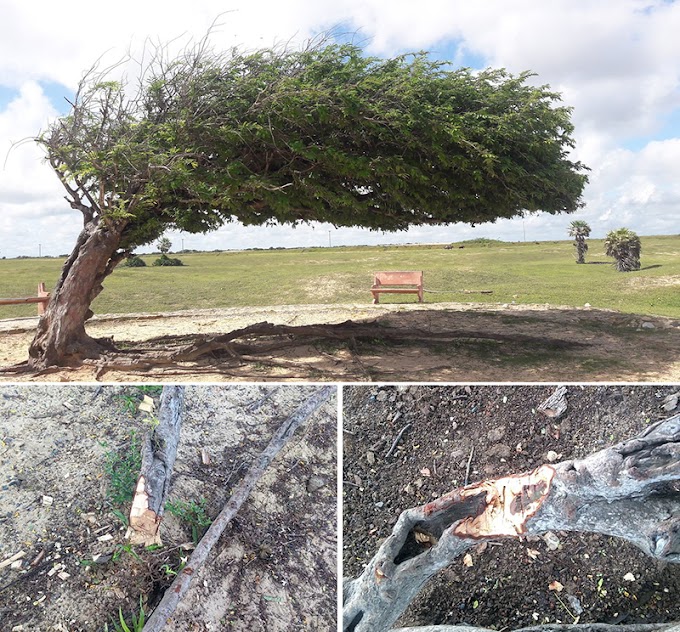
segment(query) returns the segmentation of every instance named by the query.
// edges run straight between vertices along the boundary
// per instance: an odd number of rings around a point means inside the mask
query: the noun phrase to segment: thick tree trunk
[[[34,339],[29,349],[29,366],[37,371],[52,366],[69,366],[78,365],[82,359],[98,357],[103,349],[102,344],[88,336],[85,330],[85,321],[92,316],[90,305],[102,290],[102,282],[113,270],[115,266],[127,254],[118,251],[125,222],[94,219],[86,222],[71,254],[64,265],[61,276],[52,292],[44,314],[40,318]]]
[[[345,582],[344,591],[343,628],[345,632],[383,632],[390,628],[431,576],[449,565],[469,548],[480,541],[525,535],[536,535],[555,530],[590,532],[620,537],[633,543],[650,556],[669,562],[680,563],[680,414],[648,428],[635,438],[595,453],[583,459],[542,466],[531,472],[480,482],[455,490],[423,506],[405,510],[392,531],[359,578]]]

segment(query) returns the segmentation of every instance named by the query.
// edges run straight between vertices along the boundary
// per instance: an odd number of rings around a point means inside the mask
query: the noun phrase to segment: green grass
[[[603,254],[603,240],[590,240],[586,266],[575,264],[571,241],[507,243],[488,240],[461,242],[448,251],[439,246],[350,247],[181,254],[185,267],[118,268],[105,282],[105,289],[92,306],[96,313],[120,313],[293,304],[371,303],[370,287],[373,272],[381,270],[424,270],[425,289],[437,291],[425,294],[427,303],[458,301],[581,306],[588,302],[595,308],[608,308],[625,312],[680,317],[679,281],[680,277],[680,236],[642,237],[642,270],[629,273],[618,273]],[[49,290],[58,277],[63,260],[57,259],[0,260],[0,297],[35,296],[38,281],[45,281]],[[0,318],[35,315],[35,305],[0,306]],[[381,296],[381,302],[415,302],[415,295]],[[464,294],[462,290],[492,290],[493,294]],[[156,255],[143,256],[149,265]]]

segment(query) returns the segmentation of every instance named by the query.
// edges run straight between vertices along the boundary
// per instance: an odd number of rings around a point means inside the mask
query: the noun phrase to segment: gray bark
[[[184,403],[184,386],[163,386],[158,414],[158,423],[153,430],[146,433],[142,450],[142,465],[130,513],[129,528],[126,537],[134,544],[143,544],[147,546],[154,544],[161,544],[160,526],[169,489],[180,437]]]
[[[431,576],[449,565],[470,547],[484,540],[540,534],[554,530],[591,532],[620,537],[633,543],[648,555],[667,562],[680,562],[680,414],[650,426],[636,437],[577,460],[542,466],[531,472],[477,483],[454,490],[426,505],[406,510],[400,516],[391,534],[384,542],[359,578],[346,581],[344,586],[343,628],[345,632],[388,631]]]

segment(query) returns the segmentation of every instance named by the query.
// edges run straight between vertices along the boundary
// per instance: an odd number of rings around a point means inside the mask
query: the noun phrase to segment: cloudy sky
[[[680,233],[680,0],[477,0],[285,0],[192,0],[120,0],[105,4],[82,0],[1,0],[0,15],[0,256],[57,255],[71,251],[82,217],[65,203],[60,185],[33,143],[20,141],[35,136],[54,117],[67,111],[66,99],[72,95],[84,70],[102,55],[113,62],[129,50],[140,51],[146,39],[163,42],[182,36],[199,38],[220,15],[213,39],[214,46],[266,47],[277,43],[302,41],[331,28],[358,33],[369,55],[388,56],[415,50],[427,50],[440,59],[475,68],[504,67],[515,73],[528,69],[538,73],[537,81],[561,92],[566,105],[572,106],[577,146],[573,157],[592,168],[585,196],[586,207],[574,215],[553,216],[540,214],[479,226],[454,225],[384,234],[322,225],[296,227],[246,228],[232,223],[206,236],[170,234],[175,248],[214,249],[283,246],[315,246],[375,243],[442,242],[482,237],[516,240],[566,239],[566,229],[571,219],[584,219],[593,227],[592,237],[602,237],[609,229],[627,226],[642,235]]]

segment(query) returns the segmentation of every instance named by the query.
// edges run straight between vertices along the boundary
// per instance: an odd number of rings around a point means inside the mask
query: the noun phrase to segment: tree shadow
[[[644,270],[648,270],[662,267],[662,265],[660,264],[654,264],[656,265],[647,266],[640,268],[640,271]]]

